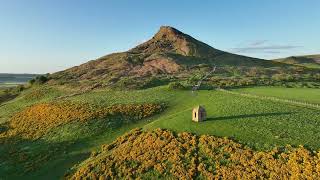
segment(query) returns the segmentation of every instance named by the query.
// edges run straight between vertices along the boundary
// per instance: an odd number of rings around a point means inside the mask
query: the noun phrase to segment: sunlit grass
[[[250,88],[242,88],[232,90],[234,91],[253,94],[255,95],[268,96],[293,100],[299,101],[312,103],[316,103],[320,104],[320,89],[304,88],[293,88],[273,87],[252,87]]]
[[[101,144],[109,143],[124,133],[136,127],[142,127],[146,129],[162,128],[172,130],[176,132],[191,132],[197,134],[206,134],[230,137],[241,143],[256,149],[268,150],[275,146],[282,146],[288,144],[297,145],[302,144],[314,149],[320,148],[319,137],[320,113],[316,110],[281,102],[244,97],[213,90],[201,90],[194,94],[187,90],[169,90],[166,86],[142,90],[123,91],[105,90],[93,91],[78,95],[61,99],[57,98],[74,92],[52,87],[43,87],[39,89],[30,89],[24,92],[20,96],[0,107],[0,116],[2,122],[8,121],[12,115],[34,104],[55,102],[65,100],[76,103],[87,103],[99,107],[103,107],[120,104],[166,103],[167,107],[165,111],[155,116],[132,123],[122,123],[121,119],[99,119],[83,123],[75,121],[54,128],[37,141],[29,142],[15,146],[18,153],[25,152],[35,156],[30,162],[42,157],[49,149],[58,149],[49,153],[48,163],[42,163],[40,169],[27,174],[31,179],[40,178],[60,177],[71,167],[76,163],[88,157],[88,153],[99,148]],[[191,122],[191,111],[193,107],[201,104],[207,109],[208,120],[201,123]],[[306,91],[317,92],[312,89],[293,89],[289,88],[284,91],[298,95],[299,100],[306,99]],[[12,172],[21,171],[22,162],[15,164],[7,165],[7,169],[11,167]],[[0,166],[0,173],[8,172]],[[0,148],[0,153],[4,153],[5,149]],[[314,93],[313,98],[318,94]],[[51,170],[60,167],[55,171]]]

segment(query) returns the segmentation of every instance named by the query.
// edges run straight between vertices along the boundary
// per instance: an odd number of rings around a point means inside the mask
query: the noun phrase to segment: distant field
[[[234,89],[233,91],[252,94],[256,95],[267,96],[268,96],[293,100],[305,102],[314,103],[320,104],[320,89],[302,88],[292,88],[272,87],[254,87],[250,88],[246,88]]]
[[[27,83],[26,82],[22,83],[23,82],[19,83],[0,83],[0,89],[3,89],[17,86],[23,84]]]
[[[309,63],[306,63],[304,64],[301,65],[308,67],[309,68],[320,68],[320,64],[311,63],[307,64]]]

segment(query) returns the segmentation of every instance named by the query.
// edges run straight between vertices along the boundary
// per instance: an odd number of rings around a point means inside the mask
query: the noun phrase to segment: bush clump
[[[176,90],[177,89],[181,90],[185,89],[185,85],[184,87],[181,83],[177,82],[172,82],[168,84],[169,89]]]
[[[96,153],[73,174],[69,179],[149,179],[157,175],[157,178],[170,179],[237,179],[278,179],[320,179],[320,152],[316,153],[312,152],[301,146],[295,148],[288,146],[271,150],[266,152],[262,151],[255,151],[231,140],[227,138],[222,138],[206,135],[198,136],[184,132],[176,135],[170,131],[158,129],[153,132],[136,129],[127,134],[118,138],[112,143],[108,145],[103,145],[101,152]]]
[[[49,79],[49,75],[40,75],[38,76],[37,76],[29,81],[29,84],[34,85],[40,85],[46,83]]]

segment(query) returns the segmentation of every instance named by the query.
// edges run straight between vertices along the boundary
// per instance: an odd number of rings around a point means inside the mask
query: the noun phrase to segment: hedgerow
[[[311,152],[301,146],[295,148],[288,146],[274,149],[266,152],[262,151],[255,151],[231,140],[226,138],[222,138],[206,135],[198,136],[188,133],[180,133],[176,135],[170,131],[158,129],[151,132],[145,132],[139,129],[136,129],[125,135],[118,138],[112,143],[108,145],[103,145],[101,151],[92,153],[91,157],[79,166],[75,173],[65,176],[69,179],[119,179],[146,178],[150,172],[155,172],[161,178],[186,179],[200,178],[209,179],[314,179],[320,179],[320,152]]]

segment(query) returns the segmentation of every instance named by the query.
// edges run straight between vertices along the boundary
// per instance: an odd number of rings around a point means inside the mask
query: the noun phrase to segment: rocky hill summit
[[[215,56],[213,55],[218,55],[225,52],[213,48],[206,44],[201,42],[186,34],[172,27],[168,26],[162,26],[159,31],[155,34],[153,38],[142,44],[128,51],[134,53],[154,54],[155,53],[173,53],[185,56],[206,57]]]
[[[55,84],[98,84],[108,85],[117,83],[124,79],[139,79],[139,80],[150,77],[164,76],[168,75],[181,78],[182,74],[191,72],[194,67],[199,65],[211,67],[214,64],[222,67],[225,66],[250,66],[248,67],[259,66],[268,67],[273,66],[277,66],[282,63],[243,56],[230,53],[216,49],[170,26],[161,26],[158,32],[149,40],[125,52],[110,54],[77,66],[50,75],[50,83]]]

